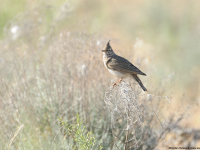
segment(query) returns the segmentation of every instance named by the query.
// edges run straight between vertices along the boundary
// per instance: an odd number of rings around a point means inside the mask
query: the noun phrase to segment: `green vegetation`
[[[99,141],[97,141],[92,133],[93,132],[90,132],[86,133],[85,128],[83,125],[83,123],[80,119],[79,115],[77,113],[77,119],[75,124],[70,124],[67,122],[63,122],[61,118],[59,118],[61,124],[61,128],[62,127],[66,130],[64,134],[67,134],[64,136],[68,136],[75,142],[73,148],[74,149],[86,150],[97,149],[102,149],[101,145],[99,144],[102,144],[97,142]]]
[[[155,0],[149,1],[145,0],[139,1],[100,1],[89,0],[79,1],[37,1],[21,0],[17,1],[3,0],[0,6],[0,97],[0,149],[19,150],[31,150],[40,149],[44,150],[55,149],[85,149],[90,147],[109,150],[114,149],[124,149],[124,144],[128,145],[127,135],[135,133],[120,134],[122,130],[131,129],[123,122],[126,117],[121,117],[118,112],[110,110],[119,110],[121,103],[110,103],[109,98],[115,98],[118,94],[114,93],[109,97],[104,97],[109,89],[109,84],[116,80],[104,67],[101,50],[109,40],[116,53],[121,55],[129,60],[147,74],[142,80],[149,93],[140,93],[136,85],[132,95],[136,101],[140,101],[154,110],[157,115],[144,119],[143,117],[152,113],[149,109],[142,109],[142,105],[138,105],[139,110],[135,111],[145,122],[140,124],[143,134],[137,133],[136,139],[139,149],[148,149],[152,144],[159,149],[163,148],[155,133],[160,126],[157,117],[166,126],[170,124],[167,129],[168,136],[166,147],[168,148],[172,142],[185,146],[198,143],[194,141],[200,124],[198,120],[200,116],[199,108],[189,102],[199,103],[200,67],[199,51],[200,45],[198,41],[200,34],[199,26],[200,22],[198,13],[200,6],[200,2],[194,1],[163,1]],[[181,109],[190,111],[191,115],[186,122],[179,122],[183,118],[171,113]],[[184,133],[174,139],[176,133],[175,128]],[[113,117],[116,124],[116,129],[113,133]],[[171,103],[162,96],[169,96]],[[190,133],[183,126],[190,128]],[[188,134],[193,136],[183,136]],[[191,141],[185,137],[190,137]],[[192,106],[189,110],[188,105]]]

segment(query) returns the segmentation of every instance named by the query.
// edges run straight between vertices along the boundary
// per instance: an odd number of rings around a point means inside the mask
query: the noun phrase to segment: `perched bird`
[[[105,66],[111,74],[112,74],[119,78],[119,80],[113,84],[113,86],[117,84],[119,81],[120,83],[122,79],[129,76],[130,77],[135,79],[144,91],[148,91],[147,90],[142,83],[140,79],[137,75],[145,75],[146,77],[146,74],[141,71],[130,62],[126,59],[122,57],[115,54],[111,46],[110,45],[110,40],[102,51],[103,53],[103,61]]]

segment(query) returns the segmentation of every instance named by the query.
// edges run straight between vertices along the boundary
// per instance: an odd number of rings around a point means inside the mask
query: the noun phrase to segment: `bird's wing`
[[[146,75],[131,63],[127,60],[122,57],[118,56],[114,57],[116,58],[111,58],[107,61],[107,65],[108,69],[110,69],[123,72],[127,73],[134,74]]]

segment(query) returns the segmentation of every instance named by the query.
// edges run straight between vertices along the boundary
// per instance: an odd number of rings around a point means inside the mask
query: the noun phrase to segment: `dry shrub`
[[[169,128],[172,123],[179,124],[180,119],[172,119],[168,121],[162,113],[167,107],[163,109],[168,102],[165,98],[142,93],[139,87],[132,83],[129,86],[128,81],[123,82],[117,87],[108,87],[111,77],[103,66],[101,50],[109,39],[105,35],[98,33],[90,33],[81,29],[72,29],[63,22],[71,21],[71,16],[74,11],[65,5],[60,9],[48,6],[42,6],[34,9],[24,14],[19,15],[7,24],[5,28],[6,37],[1,46],[0,69],[1,74],[0,79],[1,86],[0,91],[0,121],[1,125],[0,130],[0,149],[6,148],[19,149],[70,149],[74,143],[68,137],[64,136],[63,127],[59,125],[57,116],[71,123],[75,122],[77,112],[86,125],[86,131],[90,131],[94,134],[95,138],[102,141],[104,149],[122,148],[141,149],[157,148],[159,145],[159,140],[163,142],[164,134],[176,129],[174,128]],[[135,53],[138,57],[134,62],[139,66],[147,65],[153,58],[153,54],[149,52],[144,53],[149,56],[147,59],[141,58],[146,56]],[[141,51],[141,40],[137,39],[133,48],[138,51],[138,44]],[[162,95],[165,86],[161,85],[155,93]],[[152,77],[151,71],[157,67],[153,66],[148,71]],[[16,129],[23,126],[23,130]],[[151,48],[143,43],[144,46]],[[197,139],[198,135],[193,137]]]

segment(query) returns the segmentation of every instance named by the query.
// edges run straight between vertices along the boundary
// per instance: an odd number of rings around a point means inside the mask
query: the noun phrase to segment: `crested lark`
[[[130,62],[126,59],[115,54],[110,45],[109,41],[105,47],[103,51],[102,49],[103,55],[103,61],[105,66],[109,71],[109,72],[117,77],[121,78],[115,83],[112,85],[116,85],[116,83],[121,81],[124,78],[129,76],[130,77],[135,79],[144,91],[147,91],[147,89],[146,89],[137,75],[137,74],[141,75],[145,75],[146,77],[146,74],[142,72]]]

